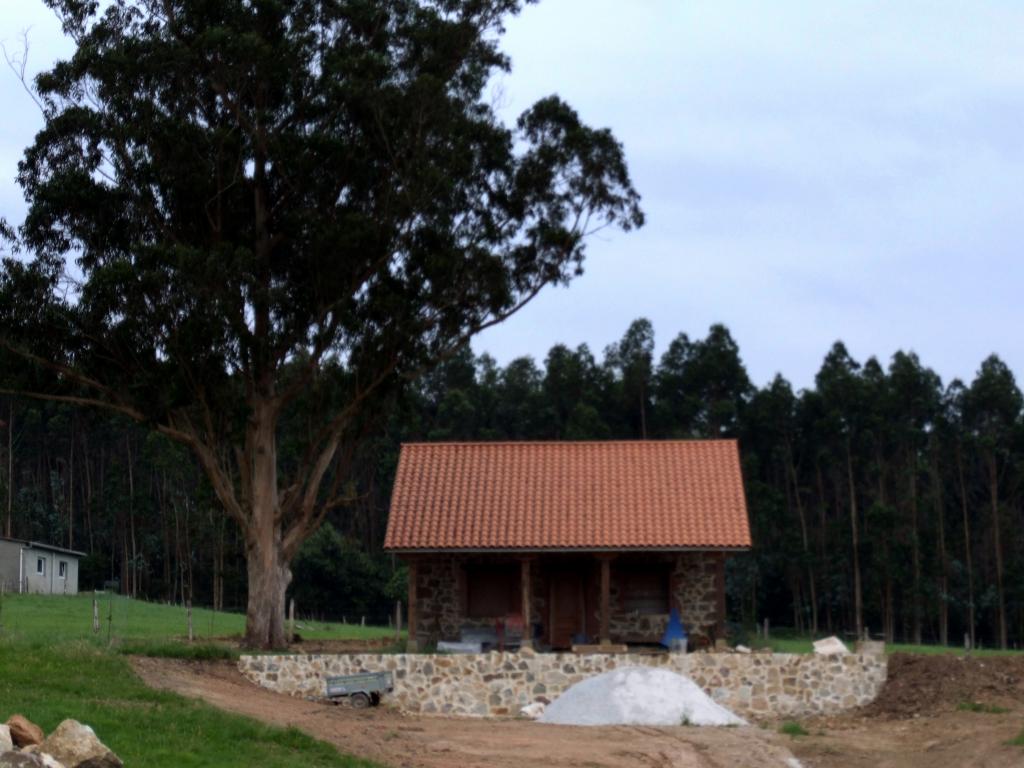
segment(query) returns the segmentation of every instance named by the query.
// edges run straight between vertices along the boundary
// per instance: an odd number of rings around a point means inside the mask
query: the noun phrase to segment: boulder
[[[14,746],[9,726],[5,724],[0,725],[0,753],[14,750]]]
[[[29,755],[38,759],[38,764],[44,768],[64,768],[66,767],[50,755],[40,750],[40,745],[31,745],[20,750],[20,754]]]
[[[20,714],[15,714],[10,717],[6,723],[10,731],[11,738],[15,746],[22,747],[42,743],[45,738],[45,734],[41,728]]]
[[[92,728],[70,719],[62,722],[41,745],[40,749],[54,757],[68,768],[120,768],[124,764],[115,754],[98,739]]]
[[[124,765],[117,756],[112,752],[105,754],[107,755],[89,759],[79,764],[76,768],[120,768]]]
[[[543,713],[546,707],[545,703],[538,701],[534,701],[521,708],[520,713],[524,716],[533,719],[540,717]]]
[[[820,655],[845,655],[850,653],[845,644],[836,636],[832,636],[813,642],[814,653]]]
[[[0,768],[47,768],[40,755],[33,753],[28,753],[9,751],[0,754]]]

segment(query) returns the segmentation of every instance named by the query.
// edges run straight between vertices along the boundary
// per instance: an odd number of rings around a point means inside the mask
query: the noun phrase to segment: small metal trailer
[[[339,676],[330,676],[326,678],[326,692],[327,698],[338,703],[343,697],[348,697],[351,704],[354,708],[364,708],[378,705],[382,694],[393,692],[393,680],[391,672],[378,672]]]

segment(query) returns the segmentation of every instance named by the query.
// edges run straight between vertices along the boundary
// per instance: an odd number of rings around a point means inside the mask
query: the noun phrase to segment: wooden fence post
[[[186,601],[187,622],[188,642],[192,644],[194,638],[191,601],[190,599]]]
[[[92,603],[92,630],[94,634],[98,634],[100,630],[100,625],[98,605],[98,599],[94,597]]]

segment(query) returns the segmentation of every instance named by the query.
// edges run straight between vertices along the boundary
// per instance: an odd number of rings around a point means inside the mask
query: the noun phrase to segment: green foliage
[[[122,655],[180,659],[200,661],[223,660],[236,660],[240,654],[236,647],[207,643],[168,642],[156,640],[157,641],[133,641],[116,645],[116,651]]]
[[[733,642],[757,642],[751,630],[765,618],[771,619],[773,648],[809,652],[811,634],[853,636],[853,563],[860,559],[865,626],[892,649],[958,653],[972,630],[985,650],[998,645],[1000,605],[1005,605],[1009,645],[1020,644],[1024,615],[1024,536],[1016,522],[1024,496],[1024,421],[1013,373],[997,358],[986,359],[972,383],[944,383],[912,353],[897,352],[887,367],[873,358],[859,363],[841,343],[831,349],[812,388],[796,391],[781,375],[753,390],[728,330],[715,326],[703,338],[679,334],[645,374],[647,430],[657,438],[738,436],[755,550],[729,558],[726,574]],[[640,321],[616,346],[616,356],[596,359],[587,347],[553,346],[541,365],[525,358],[503,365],[465,348],[403,391],[385,421],[366,428],[371,436],[354,454],[345,488],[351,502],[325,515],[332,529],[301,555],[292,590],[312,585],[298,602],[305,637],[319,634],[311,615],[387,622],[397,600],[405,601],[404,571],[381,554],[389,496],[401,442],[422,440],[631,439],[639,436],[637,404],[624,399],[621,347],[643,362],[651,331]],[[223,577],[227,606],[245,605],[244,538],[218,516],[215,495],[186,458],[165,439],[148,440],[124,422],[78,413],[65,406],[15,401],[14,535],[64,541],[72,499],[74,546],[95,540],[95,554],[82,564],[85,585],[119,577],[130,554],[129,522],[136,526],[141,593],[178,602],[190,578],[195,602],[210,603],[217,572]],[[300,462],[311,423],[297,412],[282,421],[280,446],[285,464]],[[73,494],[65,470],[74,425],[76,450]],[[127,483],[127,445],[134,446],[135,493]],[[338,398],[345,389],[327,383],[317,397]],[[854,518],[861,534],[855,550],[850,537]],[[88,507],[82,501],[82,490],[94,489]],[[792,637],[775,628],[793,627]],[[996,573],[1001,560],[1002,591]]]
[[[406,598],[406,568],[392,569],[387,556],[371,556],[355,541],[343,537],[332,524],[326,524],[304,544],[293,564],[294,575],[290,593],[294,596],[301,615],[311,615],[325,619],[340,620],[343,616],[358,623],[363,616],[372,623],[385,624],[393,614],[394,600]]]
[[[809,733],[799,722],[793,721],[786,721],[778,729],[779,733],[795,738],[809,735]]]
[[[387,414],[402,386],[460,350],[476,333],[512,315],[547,285],[567,283],[581,272],[587,235],[608,226],[629,230],[644,223],[621,146],[608,129],[591,129],[556,95],[542,98],[507,126],[487,90],[493,77],[511,66],[498,47],[505,19],[521,10],[522,0],[458,0],[454,2],[313,0],[279,3],[110,1],[48,0],[76,49],[35,81],[46,124],[26,151],[17,175],[30,207],[18,235],[28,258],[5,260],[0,280],[0,363],[10,389],[107,409],[191,449],[224,512],[243,529],[249,569],[260,569],[260,594],[248,594],[250,643],[274,646],[283,636],[281,601],[289,564],[327,512],[352,502],[356,480],[353,462]],[[64,485],[50,476],[48,498],[29,519],[59,533]],[[467,403],[453,391],[441,408],[457,434],[467,431]],[[509,370],[508,392],[532,386],[528,371]],[[148,563],[131,550],[133,586]]]
[[[375,764],[339,754],[332,746],[312,739],[294,728],[286,729],[263,725],[249,719],[225,713],[199,701],[149,689],[133,674],[125,658],[85,643],[61,643],[0,640],[0,700],[9,708],[4,716],[16,709],[49,732],[67,717],[92,725],[98,736],[129,765],[157,768],[186,766],[227,768],[257,765],[281,768],[300,764],[325,768],[372,768]]]
[[[987,714],[1004,714],[1011,711],[1007,708],[996,705],[991,705],[973,701],[964,701],[959,703],[957,707],[959,711],[964,711]]]

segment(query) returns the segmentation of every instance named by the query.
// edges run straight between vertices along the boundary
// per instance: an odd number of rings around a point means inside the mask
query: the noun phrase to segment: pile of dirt
[[[859,711],[864,716],[891,719],[901,719],[932,716],[955,710],[965,703],[977,703],[985,705],[1018,708],[1024,703],[1024,656],[966,657],[950,655],[915,655],[898,653],[890,655],[888,665],[888,678],[876,700]]]

